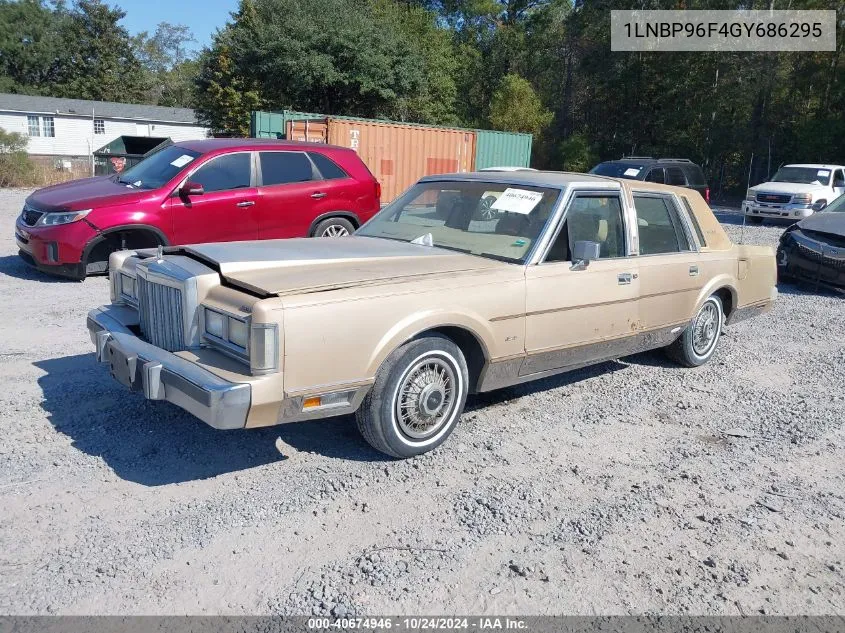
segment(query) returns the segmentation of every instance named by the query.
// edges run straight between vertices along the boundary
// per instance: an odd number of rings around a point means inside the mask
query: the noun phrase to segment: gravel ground
[[[105,278],[63,282],[29,270],[16,256],[12,226],[26,192],[0,190],[0,396],[0,613],[143,614],[475,613],[480,614],[845,614],[845,475],[843,298],[785,287],[772,314],[728,328],[712,363],[695,370],[674,367],[659,353],[645,354],[469,400],[469,411],[449,442],[434,453],[403,462],[387,460],[366,445],[348,418],[241,432],[214,431],[169,404],[149,403],[123,389],[95,362],[85,325],[86,310],[109,300]],[[774,245],[782,226],[746,227],[746,242]],[[736,217],[724,216],[729,233],[738,239]],[[723,432],[739,428],[751,437],[731,437]]]

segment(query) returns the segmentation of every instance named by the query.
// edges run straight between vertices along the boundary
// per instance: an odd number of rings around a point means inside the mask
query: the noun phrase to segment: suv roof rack
[[[626,156],[622,155],[624,156],[619,160],[627,160],[631,159],[640,160],[654,160],[654,158],[649,156]]]
[[[662,158],[657,160],[659,161],[657,162],[676,162],[691,163],[693,162],[689,159],[683,158]]]

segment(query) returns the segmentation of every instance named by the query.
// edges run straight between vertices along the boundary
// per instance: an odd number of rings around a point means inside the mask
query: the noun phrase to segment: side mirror
[[[186,197],[200,195],[204,195],[204,189],[203,185],[195,182],[187,181],[179,190],[179,195],[182,197]]]
[[[572,264],[570,267],[571,270],[582,270],[586,268],[592,260],[600,258],[600,244],[597,242],[583,240],[585,241],[576,241],[572,250]]]

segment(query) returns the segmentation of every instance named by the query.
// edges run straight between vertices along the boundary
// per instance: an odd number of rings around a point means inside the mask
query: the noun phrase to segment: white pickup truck
[[[824,164],[794,164],[781,167],[771,181],[759,184],[748,189],[741,209],[750,223],[761,224],[765,218],[791,219],[798,221],[822,209],[845,192],[845,166]]]

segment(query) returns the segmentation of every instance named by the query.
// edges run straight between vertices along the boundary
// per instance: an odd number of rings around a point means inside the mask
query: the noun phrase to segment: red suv
[[[16,223],[16,239],[22,259],[44,271],[78,279],[107,270],[109,254],[115,250],[195,243],[313,236],[336,237],[348,235],[380,209],[380,186],[354,150],[333,146],[258,139],[207,139],[169,145],[120,174],[83,179],[41,189],[29,196]]]

